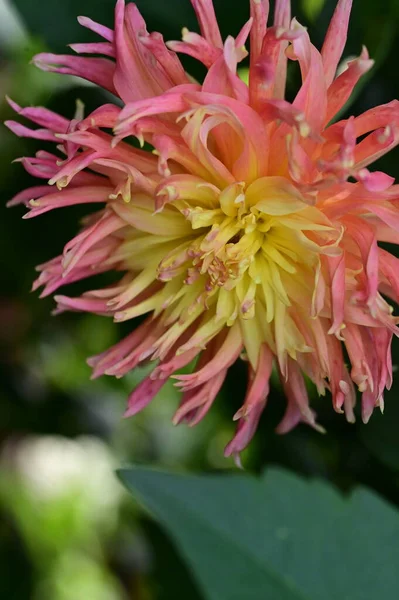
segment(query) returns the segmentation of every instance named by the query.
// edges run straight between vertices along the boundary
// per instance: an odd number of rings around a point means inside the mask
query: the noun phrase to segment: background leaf
[[[357,489],[350,497],[344,498],[331,487],[318,481],[306,481],[280,470],[272,469],[259,479],[246,475],[212,476],[179,476],[137,467],[120,471],[119,475],[131,493],[143,503],[166,528],[193,569],[207,600],[261,600],[266,599],[293,600],[374,600],[383,593],[384,598],[397,598],[399,593],[397,566],[399,559],[399,514],[374,494],[364,489]]]

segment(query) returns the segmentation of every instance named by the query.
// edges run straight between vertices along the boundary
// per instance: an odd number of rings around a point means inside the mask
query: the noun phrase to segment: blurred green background
[[[63,245],[76,233],[78,219],[85,213],[78,208],[48,214],[28,222],[20,220],[24,209],[5,209],[6,201],[33,182],[14,158],[32,154],[40,147],[32,140],[17,139],[2,125],[0,131],[0,188],[1,194],[0,247],[1,265],[0,332],[1,385],[0,390],[0,596],[9,600],[137,600],[196,599],[202,597],[195,579],[185,564],[178,546],[129,497],[113,474],[117,466],[133,462],[193,472],[233,470],[235,464],[223,458],[223,448],[235,430],[231,418],[238,407],[246,386],[244,365],[238,363],[232,370],[217,402],[205,420],[193,429],[172,426],[171,420],[179,395],[170,384],[144,412],[130,420],[121,419],[127,395],[141,375],[137,372],[122,380],[105,378],[92,382],[85,358],[107,348],[132,326],[130,322],[122,327],[102,317],[74,314],[50,317],[54,302],[29,293],[35,266],[60,253]],[[327,430],[325,437],[302,425],[282,438],[273,432],[285,406],[281,391],[275,386],[254,441],[242,457],[246,471],[258,473],[266,467],[282,467],[301,475],[322,478],[345,492],[363,484],[399,508],[399,378],[386,396],[386,415],[375,414],[368,425],[349,425],[334,412],[328,399],[312,398],[321,423]],[[84,102],[87,113],[105,101],[101,91],[72,78],[42,73],[29,64],[32,55],[43,50],[64,52],[67,44],[93,38],[77,25],[76,16],[82,14],[112,26],[114,0],[42,0],[39,4],[28,0],[0,0],[0,119],[13,118],[3,98],[6,93],[20,104],[43,104],[71,118],[77,97]],[[348,111],[355,114],[399,96],[399,1],[378,3],[373,0],[355,0],[345,57],[358,55],[364,43],[377,64],[357,88],[355,99]],[[137,0],[151,30],[161,31],[166,39],[179,39],[182,26],[197,28],[189,0]],[[320,47],[336,0],[293,0],[293,14],[308,27],[314,43]],[[236,34],[248,15],[247,1],[215,0],[216,9],[223,34]],[[375,166],[399,178],[398,151],[394,151]],[[192,61],[185,62],[188,69],[199,78],[204,74]],[[289,78],[288,96],[296,86],[295,72]],[[394,348],[394,365],[399,361],[398,346]]]

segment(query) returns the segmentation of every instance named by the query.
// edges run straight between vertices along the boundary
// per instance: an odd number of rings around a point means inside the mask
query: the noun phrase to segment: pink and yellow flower
[[[183,30],[183,40],[165,43],[160,33],[149,33],[136,5],[117,0],[114,31],[85,17],[78,18],[81,25],[97,33],[104,41],[70,46],[80,56],[40,54],[33,61],[43,70],[80,76],[102,87],[121,100],[101,106],[85,118],[79,112],[71,121],[44,108],[21,108],[11,101],[14,111],[40,126],[33,130],[11,120],[8,125],[17,135],[55,142],[58,153],[40,152],[21,161],[29,173],[49,182],[21,192],[10,204],[26,203],[29,218],[66,205],[100,203],[103,207],[87,217],[79,234],[66,245],[62,255],[40,266],[34,288],[43,287],[42,297],[51,294],[61,286],[107,271],[115,272],[115,284],[74,297],[55,295],[59,310],[87,311],[125,321],[147,314],[144,321],[114,347],[89,360],[94,377],[106,374],[120,377],[145,361],[153,361],[154,369],[129,396],[127,417],[143,409],[171,376],[183,395],[173,422],[197,423],[210,409],[231,365],[240,358],[248,361],[249,384],[243,405],[233,417],[238,423],[236,435],[226,448],[226,455],[239,453],[251,440],[267,400],[272,369],[277,368],[287,399],[287,410],[277,430],[285,433],[301,421],[319,429],[307,396],[304,374],[313,381],[320,395],[330,390],[334,409],[353,422],[357,388],[362,394],[362,419],[367,422],[376,406],[383,408],[383,392],[393,383],[390,346],[398,321],[388,300],[399,300],[399,261],[377,243],[399,241],[399,188],[390,176],[367,168],[399,142],[399,101],[394,101],[345,120],[333,122],[361,76],[373,66],[366,49],[337,76],[337,68],[344,49],[352,0],[339,0],[320,53],[313,45],[306,30],[291,15],[289,0],[276,0],[273,22],[268,26],[269,0],[250,0],[251,17],[236,36],[222,40],[211,0],[191,0],[202,33]],[[288,61],[298,61],[303,81],[292,103],[284,99]],[[187,74],[175,52],[190,55],[204,64],[208,72],[201,85]],[[237,75],[237,66],[247,55],[245,44],[249,38],[249,85]],[[197,358],[192,374],[178,372]],[[137,137],[142,149],[130,145],[128,137]],[[344,347],[351,363],[345,364]]]

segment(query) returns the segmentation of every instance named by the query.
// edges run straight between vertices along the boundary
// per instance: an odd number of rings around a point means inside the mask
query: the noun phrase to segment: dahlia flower
[[[35,130],[10,120],[7,125],[18,135],[56,143],[56,150],[20,160],[31,175],[49,181],[19,193],[9,204],[26,203],[28,219],[60,207],[94,203],[102,206],[84,220],[81,230],[64,248],[63,254],[38,267],[40,274],[34,285],[45,297],[64,285],[107,271],[115,272],[114,284],[76,296],[56,295],[57,311],[85,311],[111,317],[118,323],[146,315],[124,340],[89,361],[95,377],[105,374],[120,377],[142,363],[152,361],[153,371],[130,393],[126,417],[143,409],[171,376],[183,394],[173,422],[194,425],[210,410],[230,368],[240,357],[248,363],[248,388],[242,407],[234,414],[238,430],[224,453],[237,456],[252,438],[267,400],[272,369],[278,371],[288,404],[278,432],[286,432],[302,421],[321,431],[310,406],[304,378],[312,380],[319,394],[331,393],[333,408],[353,422],[357,388],[361,393],[362,419],[367,422],[375,407],[383,408],[383,392],[392,384],[391,339],[399,330],[389,300],[399,300],[399,261],[377,242],[399,242],[399,186],[384,172],[368,170],[369,165],[393,148],[399,141],[399,101],[395,101],[334,123],[334,117],[346,103],[360,77],[373,66],[366,49],[336,74],[345,44],[352,0],[339,0],[320,52],[311,42],[306,29],[291,17],[290,0],[276,0],[274,16],[269,26],[269,0],[250,0],[250,17],[236,37],[222,39],[211,0],[191,0],[200,28],[200,34],[183,29],[182,41],[164,42],[160,33],[149,33],[137,6],[117,0],[114,30],[81,16],[79,23],[99,35],[104,41],[71,45],[77,56],[40,53],[33,61],[42,70],[79,76],[107,90],[114,99],[85,117],[80,107],[72,121],[44,108],[22,108],[10,100],[15,112],[40,126]],[[302,82],[292,103],[284,99],[288,61],[298,61]],[[189,55],[204,64],[208,71],[202,84],[185,72],[176,52]],[[245,43],[249,41],[249,84],[239,78],[236,66],[248,55]],[[196,359],[196,365],[189,375],[178,371]]]

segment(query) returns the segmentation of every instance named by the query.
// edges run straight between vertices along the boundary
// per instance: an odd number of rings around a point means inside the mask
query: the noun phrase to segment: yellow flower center
[[[338,231],[319,210],[304,199],[295,187],[280,177],[264,177],[249,184],[235,183],[216,193],[214,186],[204,184],[185,191],[185,197],[176,197],[176,190],[168,187],[168,200],[156,214],[149,209],[149,197],[134,195],[128,204],[117,203],[114,208],[138,229],[129,231],[124,247],[125,262],[130,270],[137,272],[129,290],[131,297],[143,293],[143,301],[127,309],[115,318],[126,319],[142,313],[143,309],[155,311],[155,315],[163,314],[171,329],[186,328],[203,314],[206,322],[190,342],[203,344],[225,325],[231,326],[239,319],[249,354],[256,362],[259,344],[254,338],[267,339],[270,346],[279,354],[274,341],[279,338],[281,349],[294,356],[296,351],[306,351],[306,345],[289,314],[290,304],[307,303],[306,309],[309,314],[320,262],[320,254],[339,254],[338,245],[342,232]],[[151,286],[155,286],[151,295],[147,298],[146,291]],[[172,339],[172,333],[167,333],[165,339]]]
[[[322,250],[316,241],[305,235],[303,231],[323,233],[331,237],[331,226],[316,209],[307,205],[295,189],[281,178],[267,177],[256,181],[245,189],[245,183],[233,184],[221,192],[216,206],[199,205],[186,200],[175,200],[167,208],[170,212],[173,206],[191,225],[192,230],[184,243],[176,248],[161,261],[158,267],[158,278],[162,281],[168,281],[185,271],[184,283],[189,286],[200,279],[208,298],[221,288],[227,291],[235,289],[239,297],[245,292],[239,311],[245,319],[252,317],[255,298],[255,288],[259,285],[267,299],[269,323],[273,316],[274,295],[286,305],[290,304],[284,280],[302,269],[303,274],[316,265],[318,252]]]

